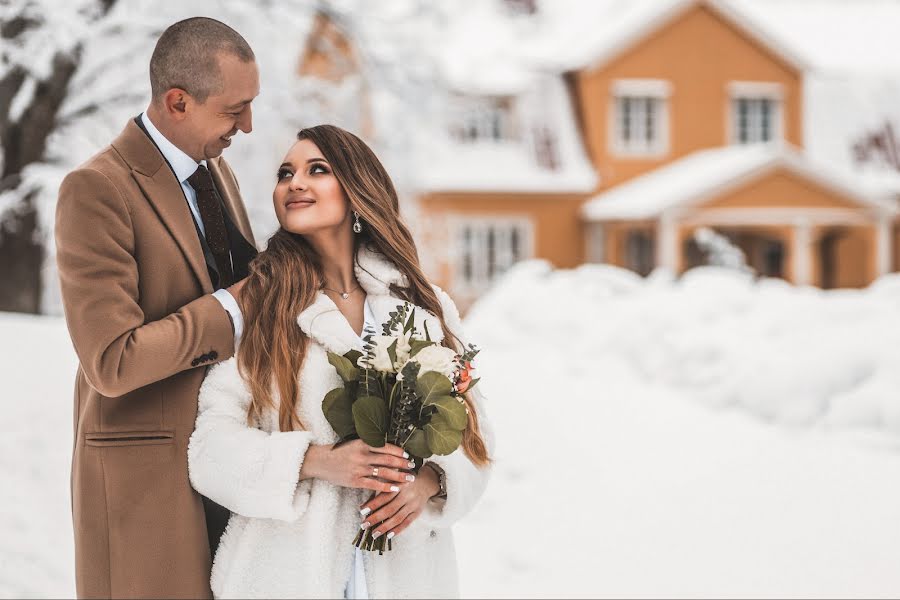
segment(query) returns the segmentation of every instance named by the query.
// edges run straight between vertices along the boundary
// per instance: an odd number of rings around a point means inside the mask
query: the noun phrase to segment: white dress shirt
[[[180,184],[196,224],[205,237],[205,228],[200,215],[196,192],[187,180],[196,170],[200,164],[206,166],[206,160],[197,162],[168,140],[156,127],[144,111],[140,117],[146,130],[172,168]],[[222,305],[232,318],[234,329],[236,347],[239,342],[243,331],[243,315],[235,298],[225,289],[219,289],[212,294]]]

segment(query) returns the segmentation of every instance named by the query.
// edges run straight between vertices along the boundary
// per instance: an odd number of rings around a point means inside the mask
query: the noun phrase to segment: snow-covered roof
[[[596,189],[598,177],[585,150],[570,97],[561,75],[546,75],[530,88],[514,97],[510,111],[519,131],[518,137],[507,140],[458,141],[448,134],[450,122],[445,116],[436,118],[415,136],[420,149],[413,157],[416,165],[410,178],[417,191],[470,192],[565,193],[589,193]],[[538,157],[542,140],[537,137],[541,131],[550,136],[555,165],[551,168],[540,164]]]
[[[582,208],[582,215],[588,221],[652,219],[660,216],[668,210],[702,202],[722,192],[736,187],[777,168],[786,169],[840,194],[864,207],[891,214],[897,211],[891,201],[863,192],[858,182],[836,174],[812,162],[790,147],[778,145],[757,144],[755,145],[731,146],[699,151],[622,184],[589,200]]]

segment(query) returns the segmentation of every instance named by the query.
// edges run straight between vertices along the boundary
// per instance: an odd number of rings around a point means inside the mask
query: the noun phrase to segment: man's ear
[[[170,118],[177,121],[183,120],[186,116],[186,110],[187,104],[190,100],[190,96],[185,90],[178,88],[171,88],[163,95],[163,103],[165,111]]]

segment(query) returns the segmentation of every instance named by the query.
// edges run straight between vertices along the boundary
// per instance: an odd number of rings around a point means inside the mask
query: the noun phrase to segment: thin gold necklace
[[[340,295],[342,299],[347,300],[351,294],[360,289],[360,286],[358,285],[353,289],[349,291],[345,291],[343,292],[329,288],[323,285],[323,289],[336,293]]]

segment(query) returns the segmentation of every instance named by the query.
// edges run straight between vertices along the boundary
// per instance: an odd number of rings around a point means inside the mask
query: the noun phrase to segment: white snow
[[[900,587],[900,479],[900,314],[900,276],[888,276],[862,291],[823,292],[713,268],[698,269],[677,281],[661,270],[646,279],[606,265],[557,272],[536,260],[516,267],[469,313],[468,335],[484,349],[477,361],[498,441],[495,476],[484,499],[456,531],[463,592],[466,597],[892,597]],[[61,318],[1,314],[0,352],[7,402],[0,425],[0,597],[62,597],[73,595],[72,549],[68,494],[74,358]]]
[[[617,186],[592,198],[583,206],[582,213],[588,220],[640,219],[657,217],[669,209],[687,205],[693,201],[702,201],[715,192],[737,186],[756,176],[780,167],[822,184],[866,207],[892,215],[897,211],[891,200],[867,190],[845,172],[831,173],[827,167],[812,161],[796,150],[781,144],[737,145],[698,151]]]

